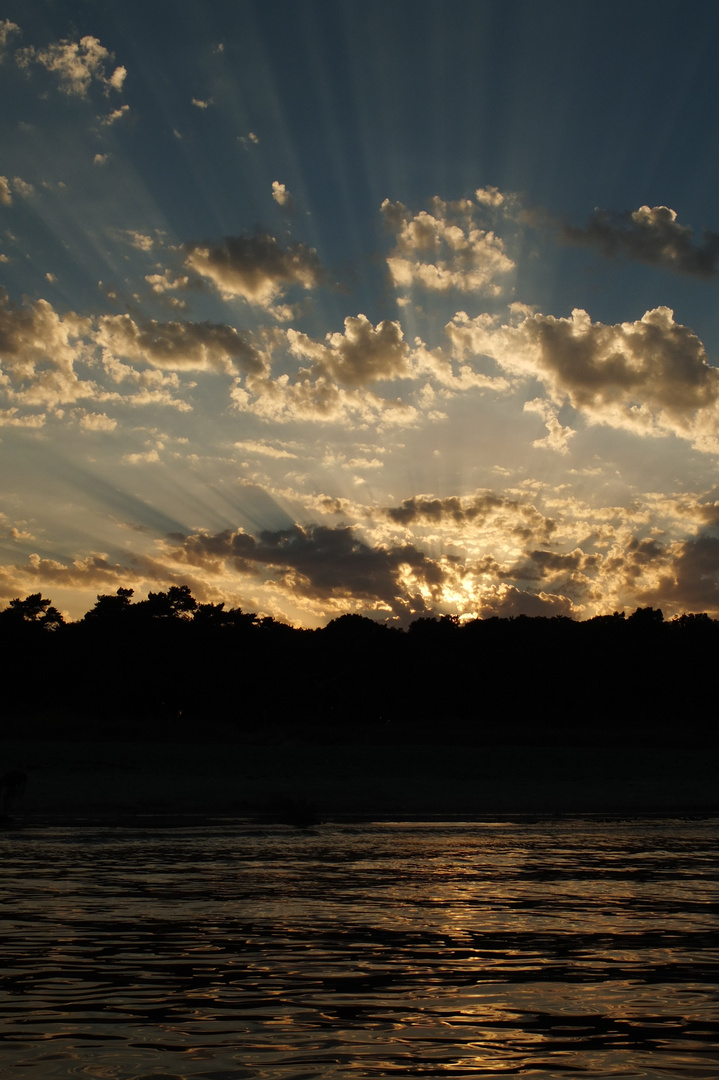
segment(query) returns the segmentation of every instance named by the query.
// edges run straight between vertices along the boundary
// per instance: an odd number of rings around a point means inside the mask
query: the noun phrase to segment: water
[[[31,1080],[84,1077],[124,1080],[152,1077],[204,1078],[208,1080],[529,1075],[533,1077],[719,1077],[719,821],[700,822],[582,822],[438,825],[322,825],[312,832],[238,822],[195,828],[28,827],[0,834],[2,939],[0,951],[0,1075]]]

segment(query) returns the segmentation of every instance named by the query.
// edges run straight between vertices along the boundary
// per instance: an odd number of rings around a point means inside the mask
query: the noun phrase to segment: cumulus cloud
[[[324,423],[349,423],[363,427],[373,425],[377,427],[416,423],[419,414],[413,406],[399,399],[382,398],[366,390],[343,387],[327,376],[305,369],[292,377],[286,374],[273,378],[268,375],[248,376],[243,385],[238,381],[230,393],[237,411],[251,412],[265,420],[283,423],[303,420]]]
[[[398,322],[382,321],[375,328],[364,315],[346,318],[344,333],[328,333],[324,341],[317,341],[295,330],[275,331],[267,337],[267,354],[284,352],[288,359],[300,360],[302,366],[297,370],[272,377],[269,372],[249,376],[231,392],[237,408],[275,421],[308,420],[323,422],[350,422],[364,426],[371,424],[391,425],[416,423],[419,414],[416,406],[400,397],[382,397],[366,388],[373,383],[417,376],[417,368]]]
[[[11,566],[0,567],[0,596],[8,598],[33,592],[40,588],[44,590],[54,587],[85,590],[94,593],[115,591],[119,586],[139,588],[143,583],[168,585],[187,583],[187,575],[181,581],[173,574],[172,570],[146,557],[135,556],[125,564],[110,561],[109,555],[104,552],[95,552],[64,562],[35,553],[30,554],[25,563]],[[201,589],[192,581],[194,595],[201,594]]]
[[[16,57],[19,66],[26,68],[35,62],[58,76],[61,90],[68,95],[86,97],[93,82],[100,84],[105,90],[121,91],[126,75],[126,69],[119,65],[108,76],[106,67],[113,62],[112,54],[94,37],[87,35],[78,42],[66,38],[43,49],[28,47],[18,50]]]
[[[176,561],[221,574],[227,566],[242,574],[271,574],[272,582],[292,596],[343,604],[359,602],[401,614],[410,609],[424,610],[423,589],[439,596],[444,576],[442,567],[409,543],[387,547],[370,547],[351,526],[330,527],[321,525],[302,527],[295,525],[288,529],[261,532],[257,538],[243,531],[224,531],[214,535],[196,533],[186,537],[170,551]]]
[[[271,310],[276,301],[281,298],[288,287],[298,285],[307,290],[313,289],[324,279],[325,275],[315,250],[301,243],[293,243],[284,248],[269,233],[257,232],[252,235],[230,236],[217,243],[205,242],[185,245],[186,265],[212,283],[224,298],[239,297],[252,304]]]
[[[75,362],[82,357],[85,350],[84,342],[91,322],[71,312],[63,316],[58,315],[47,301],[43,300],[18,306],[10,302],[5,290],[0,289],[0,390],[11,405],[42,405],[50,407],[71,403],[95,393],[94,384],[81,380],[75,369]]]
[[[398,322],[386,320],[379,322],[375,328],[364,314],[360,314],[356,317],[347,317],[344,322],[344,333],[327,334],[325,343],[319,343],[294,330],[287,330],[287,338],[294,355],[312,360],[316,370],[350,386],[364,386],[372,382],[409,377],[413,372],[411,364],[411,352]]]
[[[593,323],[585,311],[575,310],[569,319],[537,314],[526,317],[517,325],[499,325],[495,319],[483,315],[472,320],[460,312],[445,329],[458,353],[472,352],[493,358],[505,371],[519,376],[539,378],[545,385],[553,402],[558,405],[567,401],[590,421],[651,435],[673,434],[691,441],[697,449],[719,453],[719,415],[716,407],[719,394],[719,369],[709,366],[703,344],[690,329],[675,322],[672,310],[662,307],[649,311],[637,322],[612,325]]]
[[[15,406],[8,409],[0,409],[0,426],[13,427],[38,428],[43,427],[46,422],[46,415],[41,413],[29,414],[20,412],[18,408]]]
[[[31,194],[35,193],[35,188],[20,176],[13,176],[12,183],[12,190],[23,199],[29,199]]]
[[[134,465],[153,463],[159,463],[161,459],[157,448],[152,448],[145,451],[123,454],[122,461],[127,464]]]
[[[597,248],[607,257],[623,256],[680,273],[706,279],[716,276],[719,265],[719,234],[703,229],[701,242],[696,244],[692,228],[678,223],[676,211],[664,206],[650,207],[645,205],[634,211],[619,213],[596,209],[585,228],[565,226],[562,235],[568,242]]]
[[[454,203],[446,203],[436,197],[431,203],[431,212],[423,211],[413,215],[402,203],[385,200],[381,208],[386,224],[396,236],[396,246],[386,260],[394,286],[402,291],[417,285],[432,291],[444,292],[453,289],[463,292],[477,292],[492,296],[499,296],[503,289],[502,279],[514,269],[514,263],[506,252],[504,243],[493,231],[481,227],[475,220],[479,207],[469,199]],[[484,206],[495,206],[501,203],[501,194],[494,189],[482,189]]]
[[[173,370],[214,370],[236,375],[239,370],[258,373],[263,370],[263,364],[253,346],[233,328],[224,324],[148,320],[137,324],[129,315],[103,316],[99,321],[97,341],[111,356],[145,361],[158,367]]]
[[[536,448],[549,449],[565,455],[569,453],[569,441],[577,432],[568,426],[563,426],[559,421],[556,410],[547,400],[537,398],[525,403],[523,411],[537,413],[543,420],[548,431],[548,436],[533,441],[532,446]]]
[[[475,371],[467,364],[460,364],[458,372],[441,350],[428,350],[418,338],[412,348],[406,340],[399,322],[385,319],[374,326],[364,314],[345,318],[343,332],[328,333],[322,342],[293,329],[268,332],[265,336],[268,356],[284,353],[303,365],[297,370],[273,377],[267,372],[238,383],[232,393],[236,407],[243,411],[250,411],[270,421],[308,420],[383,425],[416,425],[420,416],[432,421],[447,418],[439,407],[441,399],[430,384],[437,381],[443,398],[474,387],[506,390],[509,384],[502,378],[493,378]],[[412,400],[406,393],[401,396],[382,396],[367,389],[378,383],[408,380],[424,383]]]
[[[186,289],[189,283],[189,278],[185,275],[173,275],[172,271],[166,269],[161,273],[157,273],[149,275],[145,275],[145,279],[148,283],[155,294],[161,295],[171,291]]]
[[[719,538],[703,531],[699,536],[687,539],[674,545],[671,555],[657,584],[642,594],[642,602],[654,606],[672,607],[681,611],[711,613],[714,618],[719,617]]]
[[[272,181],[272,197],[278,204],[288,211],[294,209],[294,200],[286,185],[277,181]]]
[[[405,500],[398,506],[386,508],[383,512],[391,522],[407,527],[415,525],[448,526],[464,529],[470,528],[477,531],[491,528],[514,541],[538,543],[548,541],[556,529],[556,522],[539,511],[534,504],[514,497],[483,490],[467,496],[450,496],[439,498],[427,495],[414,496]]]
[[[109,417],[104,413],[90,413],[83,410],[79,417],[80,426],[84,429],[90,431],[111,431],[117,429],[117,421],[113,418]]]
[[[523,590],[509,584],[501,584],[490,590],[482,597],[479,607],[478,615],[484,619],[495,617],[504,618],[513,618],[520,616],[552,618],[557,616],[570,617],[577,615],[577,610],[568,597],[541,591],[537,593]]]
[[[483,188],[478,188],[475,193],[475,197],[478,203],[486,206],[497,207],[502,205],[505,201],[505,197],[496,186],[488,186]]]
[[[179,395],[183,388],[177,372],[146,366],[135,366],[131,363],[125,363],[116,356],[109,347],[102,347],[102,368],[112,384],[123,387],[123,392],[103,391],[96,399],[105,402],[116,402],[143,407],[153,405],[168,405],[180,411],[191,411],[192,405]],[[96,337],[107,333],[104,326]],[[126,392],[128,385],[134,388],[130,393]]]
[[[8,179],[4,176],[0,176],[0,204],[7,206],[12,205],[12,193]]]

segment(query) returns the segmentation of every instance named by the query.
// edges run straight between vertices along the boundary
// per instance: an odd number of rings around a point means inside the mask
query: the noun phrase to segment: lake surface
[[[311,831],[234,821],[199,827],[24,827],[0,833],[0,1076],[35,1078],[205,1078],[209,1080],[475,1076],[719,1078],[719,820],[704,821],[560,822],[473,824],[325,824]]]

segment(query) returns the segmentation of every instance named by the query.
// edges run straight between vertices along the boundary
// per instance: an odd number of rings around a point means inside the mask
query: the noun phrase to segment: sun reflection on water
[[[531,1073],[541,1076],[719,1076],[719,952],[716,936],[719,886],[716,821],[494,825],[326,825],[306,833],[283,827],[233,823],[213,828],[25,830],[0,837],[4,869],[0,892],[5,918],[0,1005],[0,1064],[51,1080],[72,1076],[220,1078],[240,1076],[284,1080],[312,1077]],[[48,866],[61,887],[47,892]]]

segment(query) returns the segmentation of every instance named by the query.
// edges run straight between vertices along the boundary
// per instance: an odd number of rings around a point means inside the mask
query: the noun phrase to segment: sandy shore
[[[270,745],[244,745],[237,743],[0,741],[0,771],[22,767],[30,777],[22,812],[49,818],[72,815],[193,814],[230,814],[261,813],[293,800],[310,803],[321,817],[354,814],[381,819],[404,817],[477,817],[507,814],[690,814],[719,812],[719,751],[717,746],[591,747],[572,746],[378,745],[368,742],[341,745],[311,744],[286,738]]]

